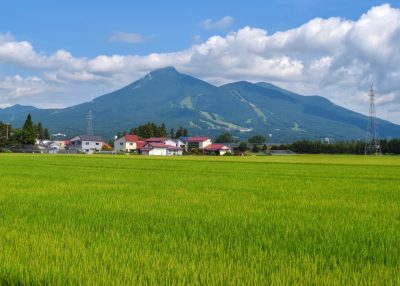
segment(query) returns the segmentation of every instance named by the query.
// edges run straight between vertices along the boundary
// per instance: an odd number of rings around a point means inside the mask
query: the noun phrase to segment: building
[[[142,155],[148,155],[169,156],[173,156],[182,155],[182,148],[158,142],[148,142],[150,143],[145,143],[144,147],[140,149],[140,151]]]
[[[211,139],[208,137],[187,137],[184,142],[185,142],[185,147],[187,151],[191,149],[204,149],[204,148],[212,143]]]
[[[167,145],[174,146],[176,146],[176,142],[172,139],[164,137],[153,137],[155,138],[150,138],[143,140],[147,143],[163,143]]]
[[[71,149],[80,151],[81,152],[89,154],[92,154],[101,150],[104,142],[103,138],[99,136],[87,135],[78,135],[69,140],[70,141],[70,145],[69,145]]]
[[[151,138],[145,139],[145,142],[148,143],[163,143],[167,145],[178,147],[184,149],[185,149],[185,142],[179,139],[168,138],[164,137],[154,137],[156,138]]]
[[[185,142],[178,138],[179,139],[170,139],[173,143],[174,141],[174,146],[178,147],[182,149],[185,149],[186,145],[185,146]]]
[[[203,149],[204,154],[210,154],[221,155],[225,155],[226,153],[230,153],[233,151],[229,147],[223,144],[210,144]]]
[[[117,152],[121,151],[126,152],[131,152],[135,151],[139,149],[138,144],[139,140],[137,135],[125,135],[121,137],[114,140],[114,151]]]

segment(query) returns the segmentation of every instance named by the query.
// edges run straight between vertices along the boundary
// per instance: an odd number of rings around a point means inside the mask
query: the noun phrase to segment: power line
[[[378,132],[376,122],[376,118],[375,97],[375,93],[373,88],[371,84],[369,91],[369,114],[365,146],[365,155],[370,155],[372,154],[377,155],[381,155],[381,150],[380,141],[378,136]]]

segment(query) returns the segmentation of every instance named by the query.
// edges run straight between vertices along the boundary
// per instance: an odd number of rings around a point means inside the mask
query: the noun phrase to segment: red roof
[[[208,137],[189,137],[185,140],[188,142],[201,142],[211,139]]]
[[[209,151],[215,151],[226,150],[231,149],[225,145],[221,144],[211,144],[207,146],[204,149],[204,150]]]
[[[181,150],[181,148],[175,146],[169,145],[167,145],[163,143],[153,142],[149,142],[151,143],[145,143],[145,146],[150,146],[148,147],[140,148],[143,150],[148,150],[154,148],[165,148],[169,150]]]
[[[136,148],[139,149],[143,148],[146,143],[147,142],[141,141],[137,141],[136,144]]]
[[[168,139],[164,137],[153,137],[155,138],[149,138],[144,140],[147,142],[162,142]]]
[[[137,142],[139,140],[137,135],[125,135],[124,137],[127,142]]]

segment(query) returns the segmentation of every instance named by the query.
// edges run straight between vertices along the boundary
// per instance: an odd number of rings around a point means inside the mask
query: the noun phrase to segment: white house
[[[169,144],[172,145],[173,145],[182,149],[185,149],[186,145],[184,144],[186,143],[179,139],[171,139],[169,140],[175,143],[173,144]]]
[[[128,152],[135,151],[140,148],[139,147],[138,145],[139,140],[137,136],[138,135],[125,135],[121,137],[114,140],[114,149],[116,152],[121,151]]]
[[[206,154],[208,154],[224,155],[227,153],[232,153],[231,148],[223,144],[211,144],[207,146],[203,149],[203,152]]]
[[[203,149],[209,145],[213,144],[212,143],[211,139],[208,137],[189,137],[185,139],[186,150],[195,149]]]
[[[104,140],[100,136],[86,135],[79,135],[70,139],[70,146],[71,148],[88,154],[92,154],[96,152],[101,150],[103,145]]]
[[[182,155],[182,149],[178,147],[170,145],[167,145],[163,143],[155,142],[149,142],[151,143],[146,143],[142,149],[140,149],[141,154],[144,155],[149,155],[168,156],[173,156]]]
[[[176,142],[172,139],[164,137],[153,137],[155,138],[150,138],[143,140],[147,143],[164,143],[165,145],[176,146]]]

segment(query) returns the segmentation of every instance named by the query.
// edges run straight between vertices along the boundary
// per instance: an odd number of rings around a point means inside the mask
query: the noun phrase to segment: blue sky
[[[32,43],[42,51],[51,52],[62,47],[76,56],[82,56],[93,57],[99,54],[138,54],[142,55],[155,52],[171,52],[187,48],[192,44],[196,35],[200,35],[203,40],[210,36],[217,34],[223,35],[230,30],[236,30],[244,26],[259,27],[265,29],[270,33],[285,30],[296,27],[316,17],[328,18],[336,16],[354,20],[373,6],[391,2],[392,7],[400,7],[400,1],[298,0],[275,0],[229,1],[225,0],[213,1],[208,0],[194,1],[171,0],[167,1],[128,1],[124,0],[102,1],[87,0],[83,1],[71,0],[67,1],[41,0],[30,1],[12,0],[6,0],[1,2],[0,17],[1,32],[11,32],[18,40],[26,40]],[[144,42],[133,45],[129,43],[110,41],[110,37],[114,32],[137,33],[144,37]],[[207,19],[218,20],[225,16],[230,16],[234,18],[232,25],[219,29],[203,29],[200,23]]]
[[[217,1],[97,1],[3,0],[0,5],[0,107],[16,104],[31,104],[41,107],[61,107],[83,102],[132,82],[153,69],[167,65],[174,65],[181,71],[209,81],[217,85],[236,80],[267,81],[303,94],[320,94],[341,105],[365,113],[365,94],[369,84],[374,84],[381,97],[381,117],[400,123],[400,85],[396,84],[400,77],[399,41],[400,35],[400,1],[289,0]]]

